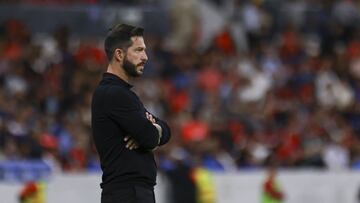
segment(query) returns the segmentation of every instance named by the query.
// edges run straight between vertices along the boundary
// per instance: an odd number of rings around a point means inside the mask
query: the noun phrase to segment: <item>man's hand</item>
[[[126,136],[124,139],[124,140],[126,143],[126,148],[130,150],[136,149],[139,148],[139,144],[130,136]],[[159,139],[158,143],[160,143],[160,139],[162,135],[162,130],[160,126],[161,125],[156,124],[156,121],[154,117],[150,113],[146,112],[146,118],[156,127],[159,132]]]
[[[126,136],[124,139],[124,140],[126,143],[126,148],[130,150],[136,149],[140,147],[139,146],[137,142],[132,138],[130,137],[132,136]]]
[[[160,144],[160,142],[162,135],[162,129],[160,125],[156,123],[156,121],[154,117],[148,112],[146,112],[146,116],[149,121],[155,126],[158,131],[158,136],[159,134],[158,140],[158,144]]]
[[[147,112],[146,111],[146,116],[149,121],[154,124],[155,122],[156,124],[156,121],[154,117],[151,115],[153,114],[151,114]]]

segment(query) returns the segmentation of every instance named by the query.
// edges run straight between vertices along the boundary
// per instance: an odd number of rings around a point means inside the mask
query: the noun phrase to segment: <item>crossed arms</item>
[[[145,116],[144,113],[144,109],[140,101],[134,93],[130,92],[125,92],[121,90],[116,89],[108,90],[108,95],[107,95],[110,99],[108,101],[109,109],[108,114],[110,118],[116,123],[126,132],[128,136],[125,136],[124,139],[127,148],[133,150],[131,149],[143,148],[148,150],[152,150],[168,142],[171,136],[170,129],[166,123],[158,118],[155,117],[145,110]]]

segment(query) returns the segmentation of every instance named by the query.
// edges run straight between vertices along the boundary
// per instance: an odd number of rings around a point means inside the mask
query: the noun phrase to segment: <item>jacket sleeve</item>
[[[131,93],[124,90],[116,87],[111,87],[108,91],[106,95],[107,99],[107,113],[111,120],[118,124],[124,131],[137,141],[140,146],[146,149],[153,149],[158,146],[159,138],[158,131],[156,128],[143,114],[141,107],[135,97]]]

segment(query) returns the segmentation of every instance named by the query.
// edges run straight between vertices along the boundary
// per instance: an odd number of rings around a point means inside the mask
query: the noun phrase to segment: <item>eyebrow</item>
[[[134,48],[137,50],[140,49],[142,50],[145,50],[146,48],[146,46],[139,46]]]

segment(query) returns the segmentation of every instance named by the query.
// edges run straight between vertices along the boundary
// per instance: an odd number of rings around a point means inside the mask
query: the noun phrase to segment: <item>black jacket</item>
[[[158,146],[158,131],[154,125],[146,118],[146,110],[137,95],[131,89],[132,86],[113,74],[104,72],[103,77],[93,95],[92,104],[92,129],[94,142],[100,157],[101,165],[103,172],[101,187],[109,190],[128,185],[140,184],[152,187],[156,184],[156,171],[157,169],[152,150]],[[156,121],[162,128],[162,137],[159,146],[168,142],[171,136],[169,127],[166,123],[155,117]],[[130,150],[125,147],[124,137],[129,135],[132,136],[141,147],[135,150]]]

